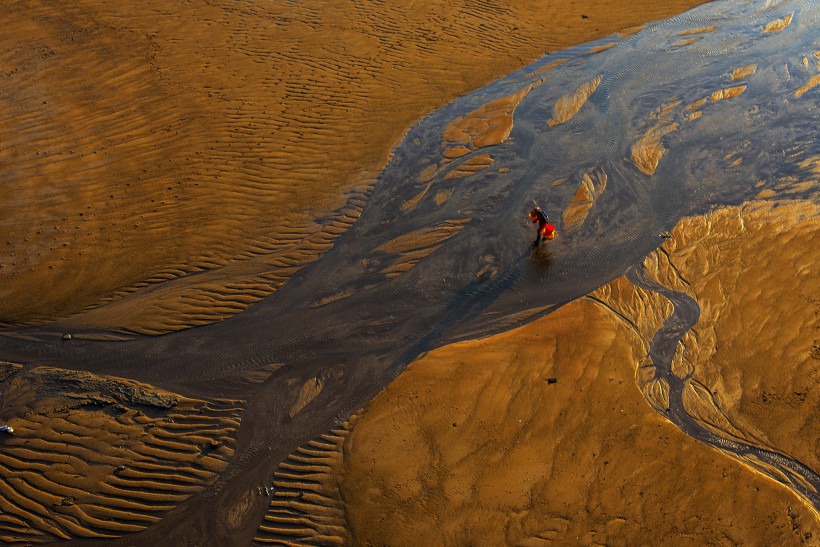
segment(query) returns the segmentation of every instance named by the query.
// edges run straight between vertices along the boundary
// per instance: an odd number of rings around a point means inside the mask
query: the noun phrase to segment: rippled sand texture
[[[353,542],[342,496],[342,478],[343,450],[355,422],[355,418],[299,448],[280,465],[266,491],[271,500],[263,521],[254,538],[254,544],[291,545],[349,545]]]
[[[23,366],[15,373],[27,377],[42,366],[135,380],[212,405],[226,398],[243,411],[227,466],[145,530],[127,539],[138,543],[278,541],[298,523],[306,537],[342,541],[347,537],[339,524],[346,508],[332,499],[343,490],[338,453],[355,449],[358,426],[347,420],[421,356],[454,342],[491,336],[542,316],[607,284],[630,303],[670,309],[655,292],[643,293],[620,277],[655,251],[683,217],[699,217],[721,207],[739,207],[759,196],[778,202],[817,202],[816,87],[797,93],[813,81],[819,11],[816,3],[713,3],[626,36],[614,36],[550,55],[429,115],[411,128],[374,185],[365,181],[344,206],[340,195],[352,186],[325,187],[336,214],[283,221],[283,233],[302,242],[303,229],[318,238],[295,250],[298,260],[275,262],[288,281],[234,317],[198,328],[124,341],[93,340],[112,336],[103,320],[90,328],[58,324],[8,331],[0,337],[0,358]],[[568,497],[596,481],[586,472],[576,476],[571,464],[584,454],[571,443],[588,433],[609,438],[613,430],[667,428],[673,459],[684,453],[683,438],[643,402],[632,371],[647,370],[646,347],[663,315],[632,321],[610,293],[557,311],[578,336],[555,345],[554,362],[566,362],[572,402],[609,411],[578,423],[587,417],[555,408],[540,424],[544,438],[566,426],[565,455],[525,477],[535,482],[552,473],[547,490],[574,476]],[[210,189],[234,212],[234,198],[268,219],[275,203],[295,203],[318,190],[307,183],[292,187],[276,179],[245,177],[254,164],[236,139],[217,136]],[[734,389],[717,407],[740,432],[731,431],[702,412],[702,399],[686,396],[687,410],[724,436],[747,434],[782,451],[786,463],[805,454],[752,420],[752,413],[738,398],[733,365],[715,366],[716,353],[697,379],[707,389]],[[679,490],[664,482],[665,494],[640,505],[647,489],[620,491],[604,532],[637,539],[642,532],[631,527],[645,511],[666,519],[665,496]],[[541,379],[528,374],[499,376],[499,396],[487,408],[504,409],[507,401],[530,394],[514,417],[524,424],[533,405],[549,399],[547,389],[565,385],[558,374]],[[748,472],[749,468],[689,440],[685,445],[701,468],[717,465],[702,492],[718,487],[717,468],[732,478],[732,488],[749,494],[774,482]],[[525,215],[534,199],[547,208],[558,226],[559,237],[534,251],[530,246],[532,228]],[[113,317],[138,302],[150,315],[154,296],[179,285],[171,280],[92,312]],[[799,537],[817,530],[804,517],[819,506],[809,492],[799,498],[780,488],[796,508],[787,517]],[[431,484],[447,478],[446,465],[482,449],[468,437],[429,467],[441,475],[424,475]],[[245,96],[252,97],[255,82],[271,73],[239,63],[228,68]],[[214,80],[209,104],[233,104],[219,67],[203,68]],[[527,431],[500,427],[493,432],[505,454],[514,454]],[[516,536],[521,539],[561,532],[561,522],[544,524],[539,515]],[[586,362],[604,362],[618,354],[626,364],[617,374],[594,376]],[[447,491],[454,499],[472,499],[496,492],[456,484]],[[254,111],[236,113],[257,153],[262,127],[250,127]],[[785,533],[779,505],[772,505],[766,538]],[[209,223],[253,241],[255,224]],[[292,170],[323,179],[329,170],[314,161]],[[702,314],[719,338],[726,310]],[[637,380],[653,407],[664,387]],[[229,271],[220,268],[180,279],[197,283]],[[609,334],[584,336],[584,317]],[[788,427],[811,434],[811,420],[799,418]],[[264,5],[242,4],[236,13],[249,17]],[[642,468],[625,464],[623,487]],[[26,420],[25,406],[19,405],[5,419]],[[585,533],[604,533],[599,519],[586,525]],[[698,298],[723,298],[707,284]],[[256,262],[231,262],[245,274]],[[602,380],[623,389],[592,390]],[[467,393],[453,404],[465,405],[475,399]],[[806,413],[814,400],[808,396],[798,411]],[[185,21],[157,14],[163,24]],[[160,317],[188,321],[163,309]],[[760,464],[755,468],[777,479],[774,471]],[[563,519],[576,513],[568,508],[555,514]],[[444,424],[458,430],[460,415]],[[777,31],[765,30],[775,20],[783,21]],[[657,463],[648,447],[639,454]],[[311,158],[322,156],[302,141]],[[238,31],[231,47],[245,42]],[[382,28],[363,14],[366,26]],[[255,251],[263,263],[268,251]],[[621,331],[636,335],[624,341]]]
[[[482,171],[454,186],[441,174],[416,179],[426,190],[413,209],[439,221],[436,211],[461,197],[462,208],[475,203],[481,220],[505,234],[504,208],[494,217],[485,203],[506,197],[526,208],[526,195],[549,195],[569,237],[551,244],[550,264],[541,270],[536,254],[516,279],[514,257],[488,262],[514,265],[488,275],[499,282],[474,291],[493,295],[483,318],[442,327],[474,333],[508,309],[545,300],[571,275],[623,257],[594,246],[595,261],[573,256],[584,237],[606,240],[616,225],[621,238],[630,226],[656,214],[655,236],[685,210],[700,213],[677,223],[668,243],[652,259],[664,265],[653,269],[667,285],[692,294],[701,308],[701,322],[686,338],[672,370],[690,383],[684,394],[684,408],[710,431],[785,455],[816,471],[818,416],[816,339],[817,252],[806,247],[817,236],[817,113],[798,91],[814,77],[815,66],[804,60],[816,45],[797,36],[784,50],[785,64],[764,65],[756,55],[729,56],[723,40],[757,41],[816,23],[816,11],[785,17],[779,33],[768,30],[773,14],[764,9],[729,32],[700,27],[666,35],[703,35],[702,39],[667,51],[670,56],[699,43],[697,53],[721,58],[691,81],[659,79],[659,87],[619,97],[613,80],[600,84],[606,94],[596,102],[596,88],[574,112],[575,129],[543,138],[533,120],[566,97],[553,89],[561,69],[519,101],[510,140],[480,152],[493,158],[498,172]],[[493,537],[490,543],[567,540],[645,542],[658,535],[698,543],[705,541],[687,532],[697,514],[709,538],[722,536],[736,542],[815,543],[818,534],[816,478],[806,484],[813,498],[776,486],[786,478],[751,454],[734,461],[674,433],[662,471],[653,473],[637,496],[624,496],[624,489],[599,491],[607,476],[594,448],[588,451],[591,464],[572,486],[560,490],[561,479],[575,475],[587,436],[598,420],[609,422],[618,407],[609,397],[626,397],[621,390],[601,396],[581,380],[598,362],[621,361],[602,334],[582,335],[585,346],[538,340],[531,334],[525,347],[511,350],[508,335],[500,335],[496,354],[483,342],[446,347],[417,362],[365,411],[345,445],[349,520],[361,542],[441,540],[455,544]],[[669,303],[620,279],[593,293],[592,299],[611,312],[610,320],[637,334],[638,348],[623,357],[651,405],[662,411],[669,393],[661,382],[649,382],[648,344],[670,310]],[[570,382],[580,408],[555,413],[542,423],[532,415],[552,403],[546,386],[559,384],[559,375],[537,374],[536,363],[556,364],[565,358],[572,363]],[[579,307],[573,303],[542,322],[549,331],[582,333],[563,311]],[[564,449],[566,461],[528,468],[510,455],[529,449],[524,462]],[[623,104],[638,105],[626,136],[595,114],[623,121]],[[644,454],[618,449],[633,485],[646,464],[634,462]],[[559,152],[589,165],[569,174],[547,146],[566,143]],[[435,129],[445,126],[446,114],[430,120],[429,140],[412,131],[413,142],[436,142]],[[409,146],[397,153],[396,172],[418,154]],[[658,522],[642,530],[623,517],[627,510],[642,512],[635,522]],[[511,97],[510,89],[532,81],[522,75],[494,95]],[[480,249],[492,248],[492,228],[474,228],[484,235]],[[526,181],[505,193],[507,173]],[[528,481],[543,489],[538,498],[520,487]],[[476,94],[465,110],[495,98]],[[580,202],[588,216],[570,226]],[[600,64],[611,67],[619,50],[616,46]],[[449,190],[445,205],[426,196]],[[529,511],[537,515],[533,527],[520,526]],[[500,506],[512,490],[519,493],[515,504]],[[760,122],[773,114],[777,120],[760,133]],[[778,199],[771,203],[746,202],[754,197]],[[738,204],[699,216],[722,203]],[[699,453],[682,455],[678,442]],[[584,71],[597,73],[594,55]],[[517,369],[493,375],[500,365]],[[515,290],[500,293],[509,279]],[[541,273],[543,284],[528,290]],[[587,137],[592,127],[604,138]],[[583,138],[593,144],[579,153]],[[643,202],[640,196],[663,189]],[[621,207],[606,210],[608,199]],[[422,160],[417,170],[430,172]],[[429,370],[416,372],[428,360]],[[371,488],[360,488],[366,476]]]
[[[703,212],[717,204],[739,204],[807,169],[805,165],[816,153],[814,98],[797,92],[815,76],[817,68],[806,60],[817,52],[811,28],[818,15],[810,5],[748,6],[735,13],[724,3],[714,3],[624,38],[606,39],[554,55],[445,107],[411,129],[374,191],[369,205],[347,239],[333,250],[331,264],[365,265],[366,279],[337,270],[304,280],[323,300],[343,293],[350,314],[369,288],[380,287],[398,302],[390,308],[397,314],[403,303],[415,305],[437,291],[485,300],[442,320],[447,342],[499,328],[497,323],[524,310],[541,310],[597,288],[639,260],[663,241],[658,235],[670,229],[684,215]],[[401,258],[388,251],[394,239],[405,244],[406,233],[432,233],[448,223],[473,220],[424,259],[426,271],[449,273],[426,277],[415,267],[399,277],[380,277],[367,264]],[[531,228],[517,211],[530,205],[535,200],[553,214],[561,237],[550,243],[548,255],[538,264],[513,242],[524,238]],[[777,33],[764,28],[787,10],[790,23]],[[786,190],[805,197],[814,191],[811,185]],[[700,38],[689,45],[671,47],[683,36]],[[394,255],[367,251],[360,242],[372,235],[372,249]],[[479,306],[489,306],[485,315],[466,319]],[[352,277],[360,280],[349,289],[341,287]]]
[[[0,363],[0,396],[3,422],[13,424],[14,435],[3,434],[0,450],[0,470],[4,478],[0,484],[0,541],[12,543],[36,543],[73,538],[112,538],[139,531],[157,521],[180,502],[210,483],[225,469],[234,452],[234,439],[243,405],[229,400],[209,402],[187,398],[137,382],[48,367],[23,370],[14,364]]]
[[[777,484],[787,479],[751,454],[732,460],[681,435],[661,417],[668,406],[668,386],[653,379],[653,366],[646,356],[651,339],[672,309],[668,301],[619,278],[533,324],[486,340],[449,345],[417,361],[366,408],[344,447],[343,494],[354,540],[363,543],[430,541],[507,544],[647,542],[659,537],[694,545],[719,536],[736,543],[814,544],[820,532],[817,507],[804,497]],[[680,220],[663,246],[643,261],[648,273],[663,284],[693,296],[701,310],[700,320],[684,338],[672,366],[676,376],[689,379],[683,405],[701,424],[723,436],[786,455],[817,471],[820,433],[820,396],[818,392],[818,250],[814,244],[820,227],[816,191],[820,183],[816,142],[808,141],[787,150],[793,168],[739,181],[756,200]],[[646,132],[632,145],[629,160],[644,175],[652,175],[673,149],[662,142],[701,116],[713,114],[716,103],[739,99],[748,87],[723,84],[696,100],[670,99],[645,116]],[[584,225],[575,211],[592,211],[591,196],[607,196],[606,176],[585,170],[562,215],[565,229]],[[731,170],[749,161],[750,139],[717,155],[727,179],[738,176]],[[761,69],[749,63],[726,73],[725,82],[747,81]],[[796,89],[816,69],[806,61],[801,79],[791,84],[788,96],[800,98]],[[636,380],[644,398],[661,413],[652,415],[630,388]],[[658,153],[645,162],[635,149],[653,149]],[[646,441],[659,459],[646,460]],[[618,424],[624,424],[602,431],[599,424]],[[366,476],[369,489],[358,488]],[[549,187],[564,187],[566,178]]]
[[[640,11],[602,1],[549,3],[499,1],[456,3],[441,0],[410,6],[372,2],[142,2],[133,5],[89,0],[81,2],[19,2],[2,6],[0,69],[0,233],[0,324],[17,325],[53,320],[113,300],[108,307],[64,322],[152,334],[210,322],[232,315],[275,290],[298,268],[316,258],[359,215],[359,199],[408,125],[437,107],[519,67],[550,50],[600,37],[623,28],[671,15],[699,1],[646,2]]]

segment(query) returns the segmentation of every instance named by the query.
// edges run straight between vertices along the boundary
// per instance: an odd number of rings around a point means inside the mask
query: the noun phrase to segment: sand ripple
[[[159,520],[163,514],[213,481],[225,469],[234,452],[234,439],[242,406],[238,401],[205,401],[187,398],[137,382],[47,367],[24,369],[8,362],[1,365],[5,377],[0,384],[4,422],[13,426],[15,432],[0,439],[0,470],[4,478],[0,486],[0,500],[3,510],[0,520],[0,540],[8,542],[40,543],[72,538],[110,538],[136,532]]]
[[[610,8],[610,18],[579,26],[581,7],[537,3],[432,1],[421,5],[321,1],[185,4],[151,0],[128,6],[95,0],[44,4],[28,0],[2,6],[0,69],[0,249],[0,326],[39,324],[116,300],[116,307],[69,322],[140,333],[158,333],[218,321],[275,291],[288,277],[329,247],[335,227],[317,235],[316,216],[330,217],[343,206],[345,191],[371,183],[407,126],[434,109],[560,46],[595,38],[627,26],[673,13],[698,1],[652,2],[639,14],[625,7]],[[566,32],[560,22],[574,23]]]
[[[280,464],[266,493],[272,498],[266,515],[254,538],[255,544],[296,545],[348,545],[351,541],[340,488],[341,479],[339,473],[343,460],[343,447],[355,422],[354,418],[295,451]]]
[[[239,25],[216,6],[203,7],[205,19],[150,17],[148,26],[165,25],[162,44],[208,34],[209,23],[225,24],[235,35],[226,58],[218,40],[195,41],[207,54],[180,47],[180,56],[157,61],[156,76],[174,90],[196,87],[188,70],[202,71],[209,83],[201,89],[202,109],[230,103],[229,115],[202,119],[226,130],[206,133],[214,139],[192,183],[207,181],[205,189],[224,200],[228,212],[217,220],[182,199],[173,207],[192,207],[198,221],[186,234],[220,233],[218,249],[174,259],[118,288],[150,280],[144,294],[163,283],[202,273],[207,296],[189,301],[197,321],[228,314],[272,287],[255,292],[257,270],[243,272],[250,281],[222,300],[224,281],[204,273],[237,262],[249,248],[270,251],[265,234],[293,233],[313,254],[302,260],[274,262],[288,282],[234,318],[187,331],[117,342],[62,338],[64,325],[16,331],[0,338],[0,355],[34,367],[43,363],[119,375],[216,394],[244,375],[263,376],[268,367],[276,368],[244,413],[235,458],[208,495],[190,495],[183,511],[174,511],[138,538],[153,541],[194,530],[191,542],[229,538],[239,527],[248,532],[260,500],[248,496],[248,483],[275,468],[293,449],[349,417],[418,357],[438,347],[470,337],[484,337],[541,316],[607,283],[657,248],[682,217],[705,213],[719,205],[739,205],[756,196],[815,199],[816,179],[800,178],[816,166],[815,115],[809,89],[798,98],[792,73],[810,68],[804,60],[816,50],[816,6],[785,2],[776,6],[714,4],[631,35],[594,42],[547,58],[452,103],[413,126],[374,185],[369,164],[355,174],[346,168],[383,155],[349,146],[356,134],[334,107],[368,93],[367,85],[343,93],[320,78],[322,63],[289,79],[257,56],[259,41],[244,38],[275,23],[293,31],[294,46],[261,48],[278,61],[299,57],[300,37],[316,34],[322,11],[302,12],[302,19],[254,19],[257,24]],[[526,211],[536,199],[559,219],[578,193],[575,185],[551,183],[587,173],[606,173],[606,191],[584,201],[585,219],[533,253]],[[317,240],[309,240],[311,216],[297,210],[336,169],[347,180],[362,178],[367,205],[341,222],[330,212]],[[442,134],[451,121],[529,88],[507,118],[485,147],[442,145]],[[412,73],[402,53],[418,54],[434,45],[408,46],[390,38],[401,18],[374,19],[366,8],[357,8],[374,40],[368,44],[401,73]],[[566,92],[600,80],[565,124],[545,125]],[[256,118],[270,105],[259,79],[276,85],[298,108],[281,113],[287,124]],[[557,514],[555,531],[536,513],[516,537],[535,541],[572,528]],[[681,32],[705,19],[720,20],[720,28],[687,45],[675,46]],[[136,226],[173,246],[162,217],[128,217]],[[777,33],[759,33],[764,23],[792,9],[796,11],[787,28]],[[505,392],[495,403],[530,392],[549,394],[550,379]],[[326,137],[346,150],[345,159],[331,164],[321,162]],[[574,378],[589,385],[609,382],[592,369],[574,366]],[[455,500],[473,498],[473,490],[438,474]],[[647,136],[651,149],[644,166],[631,160],[633,145]],[[239,12],[252,18],[280,8],[273,4],[242,5]],[[445,457],[466,460],[473,447],[467,435]],[[503,489],[507,475],[491,475],[487,495]],[[532,413],[531,398],[523,397],[511,414]],[[735,84],[733,74],[754,62],[759,68]],[[172,450],[167,443],[152,442],[147,452],[152,456]],[[561,453],[559,469],[572,469],[576,454]],[[678,267],[683,284],[700,282],[699,276]],[[297,148],[311,158],[287,169]],[[541,424],[546,432],[567,416],[557,414]],[[619,319],[634,329],[642,320],[620,312]],[[345,210],[334,185],[331,211]],[[376,74],[379,85],[392,90],[390,74]],[[685,377],[692,362],[676,364],[672,372]],[[604,322],[605,312],[586,302],[589,313]],[[580,426],[598,419],[567,413]],[[230,90],[248,90],[247,108]],[[216,66],[189,60],[222,59],[232,62]],[[654,401],[664,401],[665,386],[656,385]],[[504,446],[528,434],[522,425]],[[629,301],[636,306],[652,298],[640,294]],[[281,165],[281,171],[263,169],[258,162]],[[472,14],[487,6],[464,4]],[[649,366],[638,359],[641,379]],[[550,476],[550,482],[569,478],[563,473]],[[312,92],[328,103],[311,103]],[[553,64],[546,81],[540,71]],[[466,34],[483,36],[480,26]],[[342,128],[340,140],[329,126]],[[619,338],[610,330],[608,344]]]

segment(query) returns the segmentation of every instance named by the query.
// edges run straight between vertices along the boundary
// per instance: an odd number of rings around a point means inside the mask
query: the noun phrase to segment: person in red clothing
[[[536,240],[533,242],[533,246],[537,246],[541,241],[542,237],[545,239],[553,239],[555,236],[555,226],[549,222],[550,220],[549,216],[541,210],[541,208],[537,206],[529,212],[529,218],[534,223],[538,223],[538,227]]]

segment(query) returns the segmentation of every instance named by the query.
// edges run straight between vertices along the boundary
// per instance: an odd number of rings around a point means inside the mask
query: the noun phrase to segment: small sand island
[[[820,59],[817,5],[644,0],[637,5],[598,1],[370,2],[65,2],[46,4],[28,1],[2,6],[0,185],[0,542],[12,544],[335,545],[816,545],[820,540],[820,279],[819,275],[820,155],[816,137]],[[534,249],[527,212],[535,202],[546,208],[560,235]]]

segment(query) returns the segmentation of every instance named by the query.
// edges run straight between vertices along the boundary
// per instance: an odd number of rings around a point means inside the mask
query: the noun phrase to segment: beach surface
[[[687,437],[645,403],[658,395],[648,379],[646,356],[651,338],[669,312],[669,303],[621,278],[523,328],[478,341],[461,342],[435,351],[414,363],[361,413],[342,447],[344,457],[336,467],[353,544],[401,544],[434,542],[525,545],[560,544],[638,544],[666,540],[679,545],[771,543],[814,545],[820,532],[816,511],[776,482],[755,472],[755,461],[734,460]],[[683,221],[667,244],[645,260],[648,271],[695,297],[704,313],[679,353],[677,367],[691,369],[700,389],[693,391],[690,408],[705,420],[739,438],[792,454],[817,469],[818,410],[816,341],[802,329],[816,332],[818,279],[809,269],[820,257],[804,245],[819,229],[815,204],[793,203],[777,207],[763,201]],[[769,340],[761,350],[760,338],[783,329],[792,335]]]
[[[2,206],[3,260],[0,272],[0,322],[11,327],[61,319],[67,325],[152,334],[218,321],[273,292],[298,268],[318,257],[355,218],[358,194],[373,181],[407,128],[427,113],[550,52],[672,15],[699,3],[693,0],[643,2],[641,10],[602,2],[484,2],[461,4],[441,0],[408,6],[375,2],[244,2],[239,5],[177,2],[117,3],[89,1],[52,4],[25,2],[3,7],[2,103]],[[107,307],[72,317],[76,313],[111,303]]]
[[[793,172],[747,182],[740,200],[682,216],[649,198],[660,221],[645,228],[658,242],[629,236],[617,213],[605,228],[600,220],[625,173],[570,153],[564,155],[570,174],[537,181],[557,195],[559,235],[553,246],[514,261],[505,235],[531,229],[520,225],[496,238],[477,229],[475,219],[497,222],[488,205],[508,196],[485,188],[472,210],[457,206],[479,181],[538,170],[541,152],[510,156],[540,139],[533,128],[559,132],[558,152],[591,125],[615,76],[603,70],[574,78],[648,23],[683,12],[701,1],[640,2],[642,6],[567,2],[427,2],[404,6],[377,2],[107,3],[20,3],[2,7],[4,52],[0,54],[0,327],[0,423],[13,425],[13,434],[0,433],[0,541],[32,543],[89,539],[186,544],[649,544],[818,544],[817,478],[820,435],[817,250],[819,150],[801,137],[781,157],[798,163]],[[753,120],[755,96],[767,77],[784,86],[784,73],[742,63],[714,80],[693,83],[698,101],[648,94],[631,106],[643,119],[621,159],[641,177],[665,177],[681,163],[690,129],[731,117],[734,104]],[[633,274],[578,280],[561,253],[575,241],[594,267],[611,255],[583,243],[582,234],[612,238],[613,247],[647,248],[637,269],[650,281],[692,302],[699,313],[666,364],[653,361],[655,341],[677,311],[662,293],[640,287]],[[816,101],[820,51],[809,51],[791,65],[789,101]],[[508,85],[454,106],[420,127],[413,124],[440,107],[540,59],[547,52],[556,56]],[[719,169],[755,169],[755,146],[740,134]],[[701,47],[716,30],[695,17],[668,50]],[[779,38],[807,22],[777,13],[754,36]],[[549,278],[571,289],[539,300],[536,290]],[[562,57],[560,50],[613,35],[578,55]],[[467,242],[479,240],[483,251],[457,266]],[[686,164],[687,183],[711,163]],[[535,101],[551,84],[548,109]],[[452,278],[432,281],[436,263]],[[418,317],[403,312],[418,300]]]

